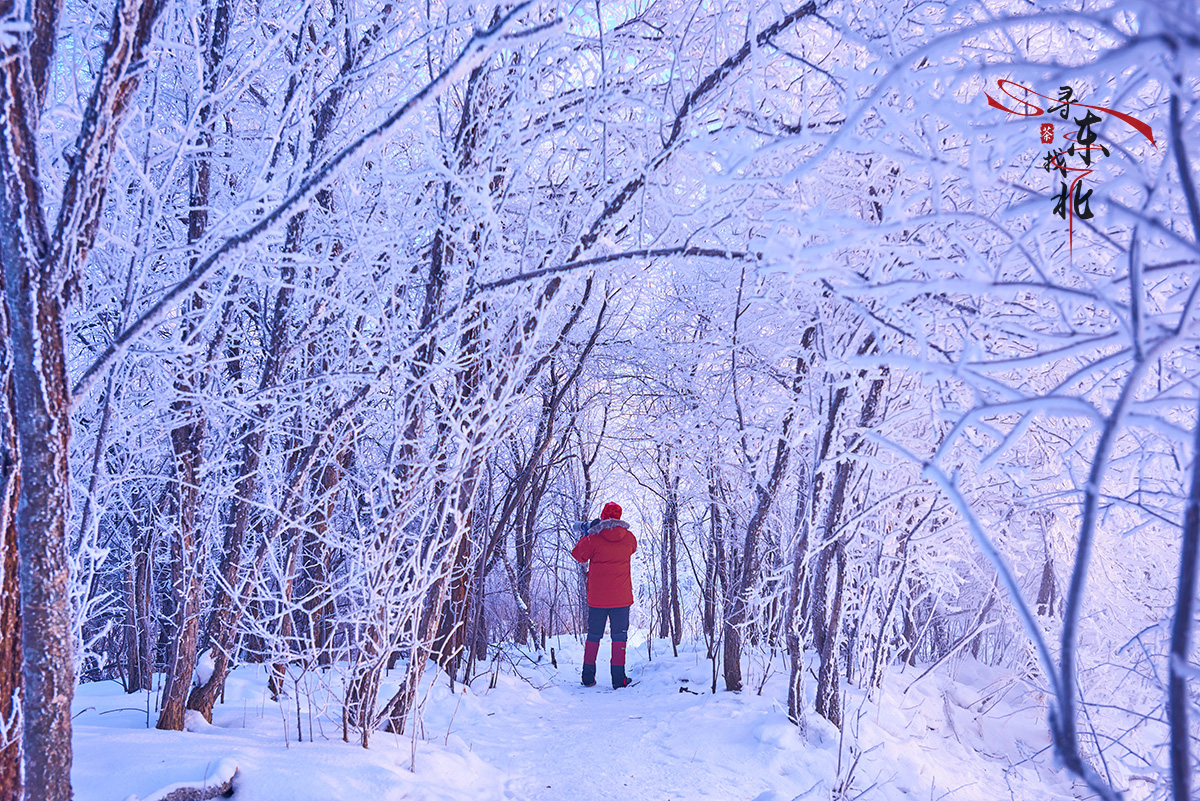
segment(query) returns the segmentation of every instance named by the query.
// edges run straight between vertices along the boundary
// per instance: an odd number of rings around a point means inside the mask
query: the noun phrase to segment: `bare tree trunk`
[[[757,544],[775,499],[786,476],[791,450],[789,434],[794,415],[793,409],[785,416],[776,445],[775,459],[766,485],[755,483],[756,507],[748,523],[736,576],[729,576],[734,586],[726,585],[726,610],[723,634],[725,641],[725,682],[727,691],[736,691],[742,688],[740,649],[741,626],[746,619],[748,601],[754,580],[759,572],[756,556]],[[751,462],[745,439],[745,427],[737,392],[736,357],[737,347],[732,349],[731,366],[734,399],[747,463]],[[807,369],[803,351],[796,361],[792,391],[798,395],[800,382]],[[742,312],[740,286],[734,325],[734,339],[736,344],[737,322]]]
[[[286,674],[288,662],[292,654],[298,653],[303,649],[299,642],[297,619],[297,612],[293,605],[293,601],[296,579],[300,562],[301,552],[305,539],[301,532],[290,527],[285,534],[282,541],[287,553],[282,577],[279,597],[276,603],[275,618],[278,622],[276,646],[274,650],[275,660],[272,666],[272,679],[268,684],[274,698],[283,691],[283,678]],[[283,646],[285,655],[282,659],[278,658],[278,647]]]
[[[706,639],[709,659],[715,659],[716,612],[717,608],[720,562],[718,558],[719,544],[722,534],[722,519],[719,500],[719,491],[715,483],[714,477],[710,474],[708,489],[709,501],[710,538],[706,556],[705,580],[703,592],[702,626]]]
[[[152,689],[153,661],[151,600],[153,591],[153,530],[149,523],[139,519],[136,515],[130,520],[137,533],[133,539],[135,548],[127,570],[127,589],[126,650],[129,676],[126,688],[127,692]]]
[[[0,517],[0,801],[21,801],[23,794],[22,771],[23,748],[21,707],[23,690],[21,643],[19,555],[15,517],[20,485],[20,469],[16,433],[13,416],[13,403],[5,305],[0,303],[0,393]],[[0,273],[0,291],[3,287],[3,275]]]
[[[1043,523],[1044,556],[1042,574],[1037,597],[1037,614],[1041,616],[1053,617],[1058,603],[1058,594],[1049,540],[1049,533]]]
[[[664,638],[670,637],[675,655],[678,656],[678,647],[682,639],[682,618],[678,582],[678,487],[680,479],[670,448],[666,448],[660,460],[660,469],[663,482],[664,508],[662,525],[661,580],[659,603],[659,637]]]
[[[661,639],[665,639],[671,635],[670,597],[669,574],[670,570],[667,525],[667,512],[664,512],[663,519],[662,538],[659,557],[658,618],[658,632],[657,636]]]
[[[837,569],[832,604],[830,608],[826,635],[819,653],[820,661],[816,698],[816,711],[840,729],[842,725],[839,680],[837,665],[840,636],[846,561],[844,544],[838,540],[834,546]]]
[[[839,639],[840,613],[844,583],[844,546],[835,533],[840,519],[851,471],[851,463],[844,459],[836,464],[831,490],[818,531],[821,551],[817,561],[813,584],[814,637],[820,661],[818,679],[816,708],[818,713],[837,725],[841,710],[837,700],[838,673],[833,664],[839,655],[835,642]],[[837,560],[839,565],[831,583],[830,575],[831,562]]]
[[[838,685],[841,675],[837,668],[846,566],[845,543],[838,531],[853,469],[850,455],[863,449],[864,440],[858,434],[847,446],[846,454],[839,455],[830,487],[829,499],[824,508],[816,534],[820,549],[812,587],[811,608],[814,625],[814,639],[820,659],[818,677],[816,709],[819,714],[839,726],[841,714]],[[883,391],[884,377],[872,380],[858,417],[858,428],[863,429],[870,425],[876,414]],[[838,413],[846,396],[843,389],[839,389],[831,402],[821,449],[821,461],[828,459],[838,422]],[[859,356],[877,349],[875,337],[872,333],[866,337],[858,349]],[[834,582],[830,581],[829,571],[831,559],[836,560],[837,567]]]
[[[202,560],[196,527],[200,496],[200,473],[205,425],[204,412],[194,399],[201,379],[190,354],[174,386],[177,396],[171,407],[175,419],[182,423],[170,431],[174,461],[174,477],[171,487],[176,518],[171,546],[171,592],[173,611],[171,652],[167,665],[162,702],[157,729],[182,731],[185,723],[185,705],[195,669],[203,590]],[[195,242],[203,235],[204,223],[197,221],[197,215],[206,213],[208,202],[208,163],[202,162],[192,195],[192,219],[189,239]],[[204,304],[197,294],[191,301],[192,313],[199,312]]]
[[[50,801],[70,799],[71,731],[70,704],[74,687],[71,596],[66,524],[69,507],[69,401],[64,354],[62,288],[43,270],[49,242],[40,216],[40,188],[37,184],[32,130],[21,130],[30,120],[17,110],[19,102],[11,96],[0,96],[4,119],[0,148],[6,154],[28,152],[32,157],[25,169],[5,163],[0,205],[0,253],[6,290],[21,481],[15,519],[19,552],[21,627],[24,681],[24,777],[26,786]],[[6,53],[2,93],[11,92],[20,81],[11,80],[17,58]],[[20,144],[12,140],[23,133],[28,139]],[[19,206],[10,203],[20,197]]]
[[[787,439],[792,418],[790,414],[784,422],[780,436],[776,444],[776,454],[771,473],[766,486],[760,485],[756,488],[758,499],[754,514],[749,521],[741,555],[741,574],[737,579],[736,591],[731,599],[732,609],[727,612],[724,630],[725,644],[725,682],[727,690],[736,691],[742,688],[740,657],[740,628],[746,619],[748,597],[756,575],[755,548],[768,514],[786,473],[790,454],[790,446]]]
[[[827,602],[826,598],[829,552],[825,539],[826,527],[822,524],[817,526],[815,538],[816,556],[813,570],[801,602],[801,614],[810,619],[814,647],[819,654],[824,648],[824,642],[827,632]],[[843,406],[848,393],[848,383],[843,381],[829,399],[816,456],[816,468],[811,485],[811,499],[808,512],[814,517],[821,511],[821,501],[826,482],[826,472],[823,468],[830,457]],[[810,348],[815,341],[817,332],[811,328],[806,333]]]
[[[329,581],[330,554],[323,537],[328,527],[334,504],[336,486],[351,457],[348,451],[340,455],[335,464],[327,465],[317,473],[318,499],[312,514],[311,531],[306,533],[302,557],[302,574],[307,591],[305,596],[304,607],[309,623],[310,646],[316,651],[318,665],[325,666],[332,664],[332,618],[335,608]]]
[[[71,799],[71,702],[74,686],[70,588],[66,524],[69,505],[69,396],[66,382],[63,334],[63,285],[54,276],[50,237],[43,214],[36,134],[40,103],[31,80],[27,36],[6,36],[0,44],[0,267],[5,295],[5,349],[11,368],[11,393],[5,392],[6,428],[15,423],[18,460],[6,454],[4,513],[5,568],[4,605],[6,636],[20,631],[23,728],[16,745],[8,748],[24,755],[24,785],[48,801]],[[20,589],[19,608],[10,596],[12,568],[17,567]],[[0,17],[21,19],[12,2],[0,3]],[[3,783],[18,790],[21,780],[15,777]],[[0,681],[18,688],[11,673]],[[14,532],[19,555],[11,553]],[[11,617],[20,608],[20,624]],[[15,499],[15,516],[7,518]],[[6,435],[5,450],[13,441]],[[20,464],[20,476],[11,467]]]
[[[898,554],[901,564],[880,622],[880,630],[872,659],[872,665],[867,680],[869,693],[881,684],[884,661],[883,656],[886,650],[885,642],[892,624],[892,616],[903,586],[910,558],[909,544],[912,537],[934,513],[936,505],[931,503],[929,511],[901,536],[898,546]]]
[[[544,471],[535,469],[528,486],[526,508],[521,516],[521,521],[514,531],[514,552],[516,559],[516,585],[515,590],[518,598],[516,642],[526,644],[531,634],[532,626],[532,580],[535,537],[536,514],[539,503],[539,474]]]
[[[420,622],[416,629],[405,675],[398,690],[386,704],[381,714],[385,730],[398,734],[403,734],[408,716],[415,706],[419,685],[424,673],[427,661],[434,653],[432,646],[435,638],[436,628],[441,622],[441,612],[449,578],[444,575],[435,579],[429,590]],[[457,550],[459,543],[452,541],[446,545],[452,551]],[[364,725],[363,746],[368,744],[366,728]],[[461,526],[455,533],[463,537],[464,530]]]
[[[203,382],[202,371],[193,353],[187,353],[175,383],[176,400],[171,404],[175,419],[183,421],[171,433],[175,472],[173,488],[178,523],[172,546],[171,584],[175,614],[172,651],[167,667],[163,700],[157,728],[176,731],[184,729],[185,708],[196,665],[203,587],[201,548],[196,527],[201,494],[199,483],[206,424],[204,411],[196,399]],[[211,199],[213,106],[206,102],[198,111],[200,155],[193,166],[189,218],[188,243],[193,252],[190,268],[194,268],[197,261],[195,250],[208,231],[208,215]],[[204,46],[204,92],[208,98],[215,94],[220,66],[224,58],[230,23],[229,0],[209,0],[203,4]],[[185,340],[194,328],[192,317],[203,312],[204,302],[199,293],[192,295],[189,312],[184,318]]]
[[[487,658],[488,637],[484,602],[487,577],[493,563],[494,544],[489,541],[490,526],[486,513],[473,515],[472,523],[474,530],[472,534],[478,542],[483,543],[481,553],[475,562],[471,591],[473,600],[469,607],[466,640],[468,651],[461,681],[469,683],[479,662],[484,662]],[[482,509],[493,509],[491,466],[490,461],[486,468],[488,473],[482,480],[481,488],[487,494],[476,503]]]
[[[478,450],[483,438],[477,433],[469,438],[471,453],[467,464],[461,475],[451,514],[443,523],[452,529],[448,539],[455,543],[445,599],[432,610],[440,619],[436,623],[437,633],[429,647],[441,666],[451,676],[456,676],[466,647],[467,630],[470,613],[472,578],[473,574],[475,497],[486,456]],[[467,365],[456,376],[456,396],[467,430],[477,430],[485,414],[483,410],[484,399],[480,391],[483,381],[480,340],[485,319],[485,310],[481,309],[468,323],[459,340],[460,352]],[[399,710],[401,728],[407,711],[406,707]],[[410,659],[408,675],[413,677],[414,667]],[[418,672],[413,681],[420,681]]]
[[[242,584],[242,561],[258,487],[260,466],[266,438],[267,409],[261,407],[241,437],[241,453],[231,519],[227,524],[222,547],[222,561],[208,626],[208,637],[215,665],[208,681],[192,690],[187,699],[187,708],[200,712],[206,719],[211,721],[212,709],[221,693],[231,665],[238,626],[237,603]],[[286,313],[291,301],[293,276],[284,276],[284,285],[276,296],[273,333],[265,354],[265,361],[259,383],[259,390],[264,390],[276,384],[285,343]],[[300,214],[288,224],[289,242],[299,237],[296,222]]]
[[[1053,565],[1048,551],[1043,563],[1042,574],[1037,599],[1037,612],[1040,616],[1053,617],[1057,601],[1057,596]]]
[[[195,526],[199,492],[199,441],[202,437],[203,422],[193,420],[172,431],[172,440],[176,457],[175,486],[176,529],[171,545],[171,591],[174,608],[173,634],[161,709],[157,729],[183,731],[185,719],[185,704],[196,664],[201,598],[203,587]]]
[[[1200,561],[1200,412],[1195,423],[1192,475],[1182,534],[1180,565],[1170,651],[1167,712],[1170,732],[1170,758],[1173,801],[1191,801],[1192,776],[1191,771],[1189,712],[1190,701],[1186,680],[1190,657],[1190,636],[1197,577],[1197,566]]]
[[[671,521],[669,544],[669,574],[672,624],[672,643],[675,656],[678,656],[678,647],[682,643],[683,627],[678,575],[678,557],[677,550],[679,537],[677,503],[676,510]]]
[[[523,526],[517,534],[516,540],[518,592],[522,605],[519,615],[518,642],[525,642],[531,632],[533,603],[532,592],[533,560],[536,543],[536,522],[541,503],[547,489],[551,471],[544,465],[531,481],[528,496],[528,505]]]
[[[805,709],[803,662],[804,654],[801,619],[800,615],[802,592],[804,584],[804,563],[808,551],[809,529],[809,517],[807,505],[810,492],[806,474],[802,474],[798,483],[796,508],[793,525],[799,536],[793,550],[791,571],[786,613],[784,618],[785,628],[785,644],[789,659],[788,702],[788,718],[798,727],[801,738],[805,738],[807,734],[807,723]]]
[[[454,513],[443,525],[453,528],[449,540],[456,543],[444,598],[436,609],[436,635],[425,646],[449,675],[456,676],[466,648],[467,624],[471,610],[471,589],[474,523],[474,498],[484,457],[480,456],[471,460],[463,473]],[[408,672],[412,673],[411,662]]]

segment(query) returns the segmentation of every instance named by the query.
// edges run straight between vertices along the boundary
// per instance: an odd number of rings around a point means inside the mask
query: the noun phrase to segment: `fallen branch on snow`
[[[206,801],[219,797],[230,797],[233,792],[233,783],[238,771],[236,762],[231,759],[221,759],[210,771],[202,782],[184,782],[173,784],[159,790],[144,799],[132,794],[124,801]]]

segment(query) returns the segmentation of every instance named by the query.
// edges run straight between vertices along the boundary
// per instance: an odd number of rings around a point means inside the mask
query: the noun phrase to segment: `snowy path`
[[[882,704],[863,705],[843,740],[825,720],[812,716],[806,741],[787,720],[782,707],[784,678],[777,662],[763,693],[709,693],[710,666],[698,649],[646,661],[644,640],[631,643],[630,671],[639,684],[616,692],[605,681],[591,689],[578,684],[580,645],[565,637],[556,643],[560,668],[522,660],[496,675],[497,687],[487,690],[491,673],[480,674],[471,690],[451,690],[443,675],[429,685],[418,739],[377,733],[369,750],[341,741],[340,709],[332,705],[301,713],[304,742],[296,742],[296,693],[279,705],[265,697],[265,670],[248,667],[232,675],[225,704],[215,709],[214,726],[194,721],[189,732],[160,732],[146,726],[145,695],[124,696],[114,683],[84,685],[76,698],[74,781],[77,801],[120,801],[134,794],[143,799],[174,783],[200,781],[223,760],[233,760],[240,770],[234,784],[236,801],[502,801],[785,801],[834,799],[838,785],[849,782],[847,797],[871,801],[997,801],[1064,801],[1074,796],[1062,775],[1026,759],[1046,744],[1038,705],[1004,673],[972,663],[963,666],[959,682],[942,670],[912,686],[913,674],[889,682]],[[983,708],[980,699],[995,698],[997,686],[1013,697]],[[301,687],[302,708],[321,695]],[[762,680],[763,665],[750,665],[747,678]],[[598,679],[609,678],[604,644]]]
[[[791,800],[815,782],[795,757],[802,744],[791,726],[777,716],[765,721],[760,710],[750,709],[739,696],[679,693],[680,682],[663,681],[670,668],[664,664],[664,671],[646,665],[651,674],[635,686],[618,692],[600,685],[595,688],[552,686],[529,698],[528,705],[508,704],[460,735],[486,761],[509,775],[506,798],[624,800],[632,797],[662,799],[753,799],[775,789]]]
[[[697,653],[645,662],[645,644],[636,656],[631,648],[631,672],[639,683],[617,692],[610,687],[606,644],[602,647],[597,686],[588,689],[579,684],[579,645],[565,638],[558,644],[559,669],[546,663],[518,665],[521,678],[501,672],[495,689],[452,696],[444,682],[431,690],[421,735],[429,740],[476,755],[505,778],[486,798],[543,801],[562,799],[657,799],[664,801],[691,799],[792,799],[814,786],[823,771],[804,755],[808,751],[792,725],[767,697],[708,692],[710,664]],[[828,754],[816,750],[816,762],[828,762]],[[478,678],[476,688],[487,684],[490,674]],[[696,692],[679,692],[683,686]]]

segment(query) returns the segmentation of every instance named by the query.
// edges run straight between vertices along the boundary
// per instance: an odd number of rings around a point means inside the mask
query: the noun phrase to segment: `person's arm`
[[[574,559],[581,564],[589,561],[593,553],[594,547],[589,534],[585,534],[573,548],[571,554]]]
[[[633,547],[631,553],[636,553],[637,547],[637,537],[630,532],[630,538],[633,543]]]

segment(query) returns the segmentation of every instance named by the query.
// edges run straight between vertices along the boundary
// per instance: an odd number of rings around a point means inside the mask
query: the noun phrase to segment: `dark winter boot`
[[[612,681],[614,689],[619,689],[627,687],[632,684],[632,680],[627,677],[625,673],[625,669],[624,665],[612,665],[611,668]]]
[[[581,681],[584,686],[590,687],[595,686],[596,682],[596,664],[583,664],[582,671]]]

